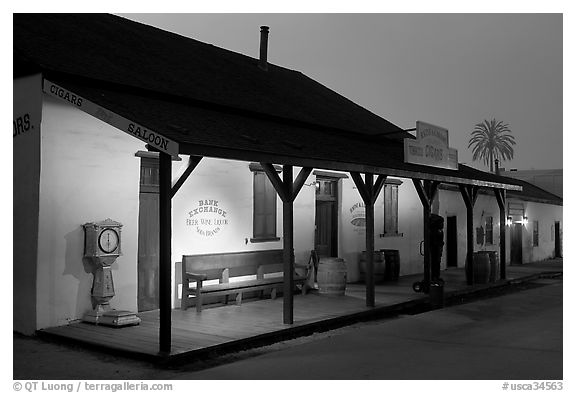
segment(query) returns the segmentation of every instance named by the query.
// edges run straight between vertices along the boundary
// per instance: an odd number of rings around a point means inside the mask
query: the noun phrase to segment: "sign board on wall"
[[[458,154],[457,150],[449,147],[449,138],[447,129],[429,124],[421,121],[417,121],[417,139],[404,139],[404,162],[409,163],[455,170],[458,170]]]
[[[178,156],[179,150],[178,143],[163,136],[157,132],[149,129],[100,106],[82,97],[47,80],[44,80],[44,93],[52,96],[64,101],[88,114],[97,118],[147,143],[158,150],[174,156]]]

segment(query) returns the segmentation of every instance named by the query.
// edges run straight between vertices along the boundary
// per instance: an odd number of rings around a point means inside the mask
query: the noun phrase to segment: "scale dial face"
[[[98,240],[98,244],[100,249],[105,253],[109,254],[114,252],[118,248],[119,242],[119,238],[118,234],[115,230],[110,228],[105,228],[100,234]]]

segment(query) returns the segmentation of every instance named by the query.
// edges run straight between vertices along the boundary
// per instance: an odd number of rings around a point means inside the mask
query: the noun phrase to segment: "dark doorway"
[[[511,240],[510,261],[511,264],[522,264],[522,239],[523,223],[514,223],[511,227],[511,237],[510,235]]]
[[[158,309],[159,307],[159,215],[159,163],[158,159],[152,158],[141,158],[139,217],[138,254],[138,312]]]
[[[337,236],[338,232],[338,203],[337,199],[338,191],[338,180],[327,178],[317,178],[316,199],[315,236],[315,249],[319,257],[338,257],[338,251]]]
[[[446,223],[446,259],[447,267],[458,267],[458,247],[457,224],[457,216],[448,216]]]
[[[562,245],[560,226],[560,222],[556,221],[554,226],[555,244],[555,257],[559,257],[558,258],[562,257]]]

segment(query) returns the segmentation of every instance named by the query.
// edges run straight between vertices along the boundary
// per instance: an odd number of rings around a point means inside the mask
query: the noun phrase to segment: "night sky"
[[[270,25],[268,60],[272,63],[301,72],[402,128],[414,128],[418,119],[450,130],[450,145],[459,150],[459,161],[486,171],[481,161],[473,162],[468,143],[474,124],[493,117],[508,123],[517,142],[514,159],[500,165],[506,168],[529,169],[549,169],[562,168],[563,18],[561,14],[371,14],[119,14],[131,19],[253,57],[259,56],[259,25]]]

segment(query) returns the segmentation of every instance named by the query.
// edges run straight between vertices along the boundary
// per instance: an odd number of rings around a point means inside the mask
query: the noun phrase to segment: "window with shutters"
[[[535,247],[539,246],[539,225],[538,221],[534,221],[533,224],[533,247]]]
[[[399,236],[403,235],[398,232],[398,185],[399,181],[394,181],[394,183],[389,183],[385,184],[384,189],[384,232],[381,236],[385,237],[388,236]]]
[[[253,185],[253,235],[251,242],[275,241],[280,240],[277,236],[276,232],[277,212],[277,194],[272,184],[265,173],[261,171],[253,171],[254,178]]]
[[[493,239],[493,217],[489,216],[487,218],[486,216],[485,227],[485,244],[494,244]]]

